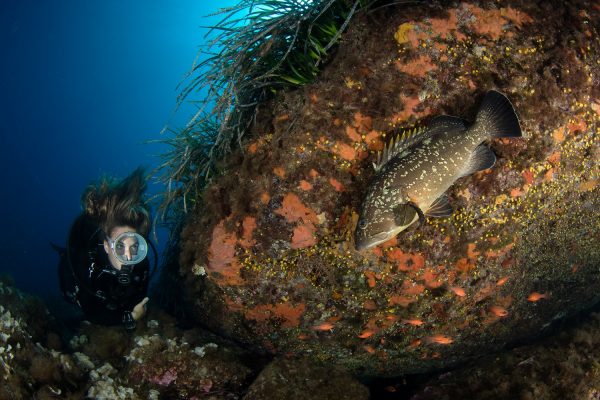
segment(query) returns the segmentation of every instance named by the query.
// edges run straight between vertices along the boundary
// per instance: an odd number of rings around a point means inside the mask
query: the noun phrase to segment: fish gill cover
[[[600,287],[599,206],[598,123],[600,119],[599,36],[594,24],[600,13],[599,2],[496,2],[465,1],[449,5],[439,2],[406,6],[392,4],[353,16],[337,48],[314,81],[290,90],[277,87],[272,97],[252,98],[251,119],[239,119],[234,107],[224,106],[214,129],[236,128],[206,144],[191,128],[185,132],[204,146],[200,159],[184,152],[177,166],[195,165],[186,175],[170,175],[184,184],[179,193],[193,200],[181,236],[178,272],[182,278],[182,291],[197,323],[243,342],[258,351],[279,354],[308,354],[316,360],[332,362],[360,376],[389,376],[444,368],[538,334],[554,321],[596,303]],[[490,88],[506,94],[519,115],[524,139],[492,138],[490,145],[497,159],[494,167],[460,179],[446,192],[455,212],[448,218],[426,219],[422,226],[412,226],[389,241],[364,252],[355,252],[352,235],[357,225],[360,202],[374,173],[371,165],[386,142],[401,129],[425,124],[437,115],[448,114],[474,122],[478,104]],[[221,156],[211,180],[207,180],[206,160],[216,160],[217,147]]]

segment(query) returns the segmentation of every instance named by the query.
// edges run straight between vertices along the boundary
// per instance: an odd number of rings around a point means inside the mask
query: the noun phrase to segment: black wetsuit
[[[81,308],[87,319],[94,323],[106,325],[124,324],[125,328],[132,329],[136,326],[131,314],[132,309],[146,297],[149,279],[149,263],[147,258],[140,263],[128,266],[124,265],[120,271],[112,266],[103,247],[103,237],[96,223],[83,213],[75,221],[70,232],[67,250],[61,258],[59,269],[60,284],[62,293],[67,300],[76,304]]]

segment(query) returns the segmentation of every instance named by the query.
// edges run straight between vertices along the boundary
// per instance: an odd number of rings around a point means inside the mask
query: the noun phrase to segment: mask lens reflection
[[[134,232],[124,232],[115,239],[110,241],[113,253],[118,260],[123,264],[127,265],[139,263],[146,257],[148,248],[146,240],[140,235]]]

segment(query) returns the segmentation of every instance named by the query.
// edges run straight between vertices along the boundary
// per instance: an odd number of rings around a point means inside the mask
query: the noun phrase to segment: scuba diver
[[[149,263],[147,257],[149,242],[156,262],[156,252],[151,242],[146,239],[151,227],[149,209],[143,198],[146,184],[142,169],[138,168],[130,175],[119,182],[106,178],[101,179],[99,183],[88,187],[84,192],[82,198],[83,212],[74,221],[69,234],[66,249],[60,249],[61,257],[59,265],[60,288],[66,300],[77,305],[91,322],[104,325],[121,324],[130,331],[136,327],[136,322],[145,316],[147,303],[149,299],[146,295],[150,278]]]

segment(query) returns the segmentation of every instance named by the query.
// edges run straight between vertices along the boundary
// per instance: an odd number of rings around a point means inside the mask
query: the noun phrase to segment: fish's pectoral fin
[[[488,146],[484,144],[479,144],[471,154],[469,160],[466,164],[464,169],[461,174],[461,177],[470,175],[476,172],[491,168],[496,163],[496,157],[494,153]]]
[[[395,221],[396,225],[401,226],[405,226],[410,225],[414,220],[417,215],[422,224],[424,223],[425,218],[423,213],[420,208],[411,202],[407,203],[401,204],[395,207],[394,211]]]
[[[438,218],[443,218],[451,216],[453,212],[453,210],[449,202],[448,196],[444,194],[437,198],[432,204],[425,214],[429,217]]]

